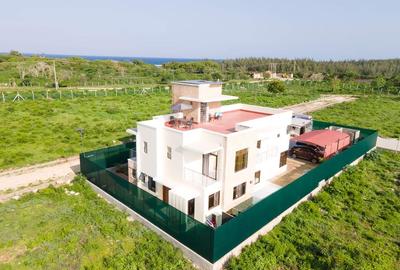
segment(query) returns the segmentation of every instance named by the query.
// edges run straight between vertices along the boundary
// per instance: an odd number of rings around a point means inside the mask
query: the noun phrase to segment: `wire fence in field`
[[[34,101],[37,100],[53,100],[72,99],[90,97],[106,97],[110,96],[133,95],[142,95],[158,93],[170,93],[170,87],[166,86],[156,86],[154,87],[133,87],[121,88],[87,89],[64,89],[60,88],[59,90],[51,89],[33,89],[29,90],[25,89],[23,91],[15,90],[0,90],[0,101],[4,103],[9,102],[20,102],[30,100]]]
[[[32,88],[0,90],[0,102],[19,102],[29,100],[54,100],[71,99],[89,97],[102,97],[128,95],[142,95],[156,93],[170,93],[171,87],[163,85],[149,86],[139,86],[99,88],[60,88],[59,90],[51,89]],[[294,80],[284,82],[287,86],[286,92],[293,94],[297,94],[302,95],[316,93],[325,94],[343,94],[366,95],[376,94],[381,95],[400,95],[400,88],[384,89],[377,90],[372,88],[369,83],[347,82],[341,82],[335,85],[328,81],[316,81]],[[270,82],[266,81],[237,81],[233,82],[228,82],[224,84],[224,93],[229,94],[234,94],[240,92],[244,92],[257,95],[262,92],[268,92],[268,86]]]

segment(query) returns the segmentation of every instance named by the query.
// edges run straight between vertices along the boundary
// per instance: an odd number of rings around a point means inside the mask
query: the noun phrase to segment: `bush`
[[[276,93],[282,93],[286,91],[286,85],[281,81],[273,81],[269,83],[267,88],[269,92]]]

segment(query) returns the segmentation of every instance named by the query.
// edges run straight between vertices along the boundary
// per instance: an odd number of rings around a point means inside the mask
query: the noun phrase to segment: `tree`
[[[384,89],[386,85],[386,80],[383,76],[379,76],[371,82],[371,87],[375,90],[382,92]]]
[[[286,89],[286,85],[281,81],[275,80],[269,83],[267,88],[268,90],[269,91],[273,93],[283,93]]]
[[[11,50],[9,54],[11,56],[17,56],[18,57],[23,55],[19,52],[15,50]]]

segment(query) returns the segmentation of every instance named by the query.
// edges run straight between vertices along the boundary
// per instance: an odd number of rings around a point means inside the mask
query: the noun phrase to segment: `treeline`
[[[247,73],[252,72],[264,72],[268,70],[280,73],[293,73],[296,78],[302,78],[306,79],[312,76],[313,74],[322,73],[325,79],[329,79],[333,77],[341,79],[373,79],[379,76],[383,76],[387,79],[394,77],[400,74],[400,59],[376,60],[357,60],[335,61],[317,61],[309,59],[297,59],[261,58],[243,58],[241,59],[225,60],[221,63],[222,67],[226,72],[235,71]]]
[[[0,86],[29,86],[54,87],[56,77],[60,87],[73,86],[151,84],[168,83],[175,80],[202,79],[209,80],[250,80],[252,72],[263,72],[270,71],[280,73],[293,73],[295,78],[315,80],[351,80],[378,81],[377,85],[388,84],[388,87],[399,87],[400,75],[400,59],[382,60],[334,61],[316,61],[308,59],[295,59],[297,60],[266,58],[248,58],[218,61],[207,60],[181,63],[182,62],[173,62],[165,64],[159,67],[136,60],[129,62],[123,62],[107,60],[88,60],[76,57],[55,59],[46,58],[41,56],[24,56],[14,50],[8,54],[0,55]]]

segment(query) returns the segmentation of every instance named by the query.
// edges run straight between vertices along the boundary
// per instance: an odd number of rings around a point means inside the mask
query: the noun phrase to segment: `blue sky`
[[[0,51],[7,52],[13,49],[23,52],[95,55],[166,57],[225,58],[259,56],[272,57],[328,59],[393,58],[400,58],[400,0],[382,0],[378,1],[366,0],[333,0],[329,1],[313,0],[260,1],[216,0],[189,1],[179,0],[113,0],[70,0],[66,1],[54,0],[14,0],[1,2],[0,31]]]

